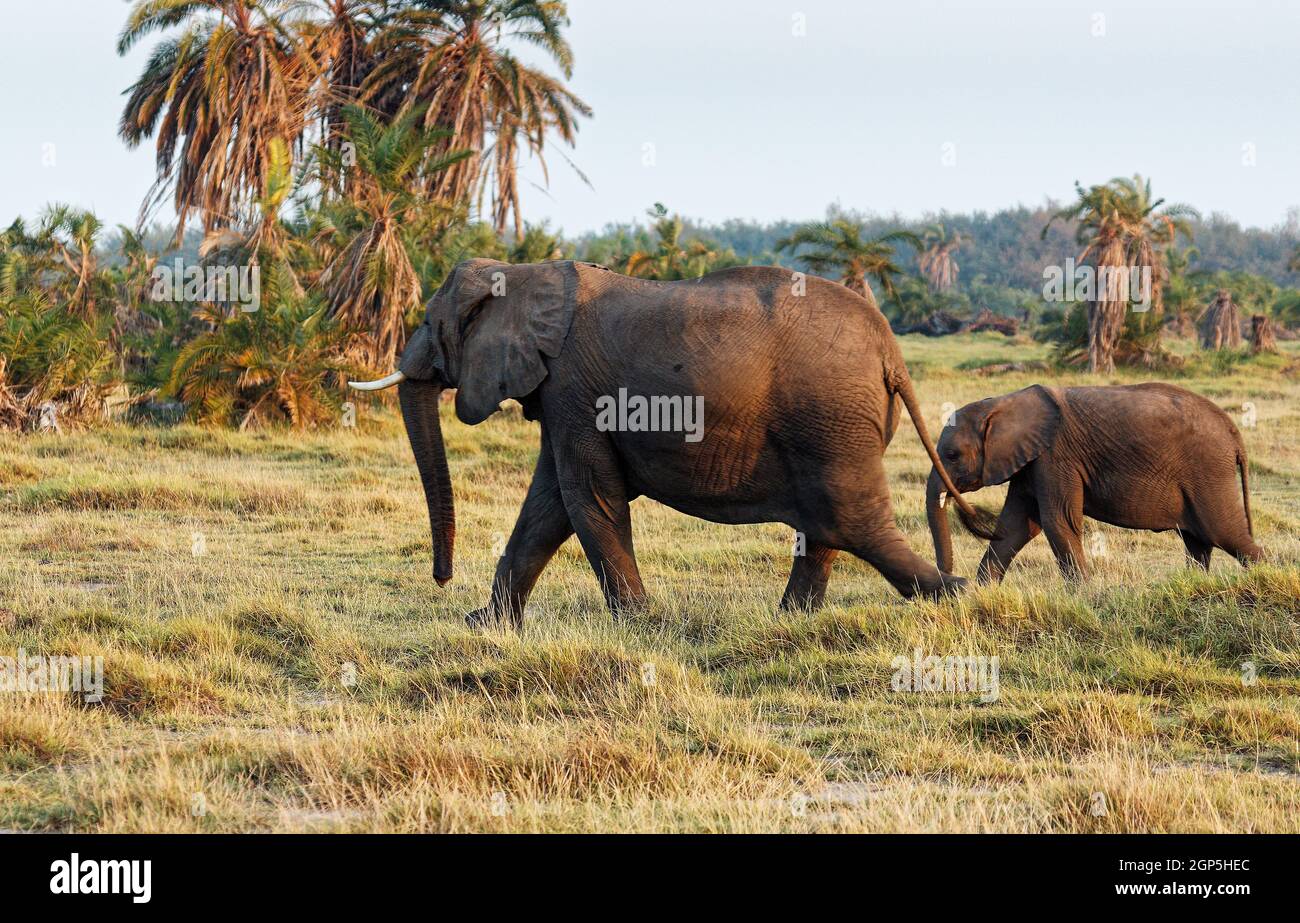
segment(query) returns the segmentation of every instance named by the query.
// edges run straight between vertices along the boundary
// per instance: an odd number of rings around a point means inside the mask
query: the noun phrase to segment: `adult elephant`
[[[1214,548],[1225,550],[1245,565],[1263,557],[1254,539],[1250,513],[1248,462],[1241,436],[1230,417],[1212,402],[1185,389],[1159,382],[1125,386],[1052,388],[1035,385],[1013,393],[980,401],[959,408],[941,433],[938,450],[947,471],[932,470],[927,487],[927,514],[940,568],[952,569],[952,546],[942,495],[949,473],[964,492],[1010,481],[997,532],[978,568],[979,581],[999,581],[1018,552],[1041,531],[1046,535],[1063,574],[1070,578],[1086,577],[1088,569],[1082,546],[1084,516],[1120,527],[1153,531],[1178,530],[1192,562],[1207,568]]]
[[[455,414],[468,425],[482,422],[508,397],[519,400],[528,419],[541,421],[541,446],[536,472],[496,572],[489,603],[468,616],[472,624],[503,617],[521,625],[524,605],[540,573],[561,544],[575,531],[613,611],[638,603],[646,597],[633,550],[629,501],[643,494],[685,513],[720,523],[784,522],[803,534],[804,554],[797,554],[781,606],[819,606],[837,550],[847,550],[869,562],[903,595],[934,594],[965,585],[914,554],[895,524],[881,455],[899,423],[898,396],[907,408],[936,469],[942,472],[901,354],[884,317],[872,304],[838,284],[777,268],[741,266],[695,280],[665,283],[628,278],[593,264],[568,261],[515,265],[477,258],[458,265],[429,303],[425,320],[412,337],[393,376],[352,386],[367,390],[399,384],[400,406],[425,491],[433,538],[433,576],[441,586],[451,579],[455,524],[452,490],[438,415],[439,392],[456,387]],[[991,534],[942,473],[971,528]]]

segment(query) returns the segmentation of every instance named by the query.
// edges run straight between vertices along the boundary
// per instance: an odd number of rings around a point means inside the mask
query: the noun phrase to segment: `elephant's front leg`
[[[780,603],[780,610],[802,609],[812,611],[822,606],[833,562],[838,550],[815,542],[809,542],[803,554],[795,557],[788,583]]]
[[[556,464],[565,509],[587,557],[597,577],[609,608],[615,614],[640,606],[647,599],[633,550],[630,510],[623,475],[612,448],[605,442],[599,445],[585,444],[580,455],[557,451]]]
[[[574,531],[565,508],[557,476],[554,457],[547,434],[544,429],[541,448],[534,476],[518,518],[503,554],[498,562],[488,605],[469,614],[466,622],[475,626],[507,617],[516,627],[522,626],[525,604],[540,574],[560,546]]]
[[[981,583],[995,583],[1000,582],[1014,558],[1025,545],[1040,533],[1041,528],[1037,520],[1038,512],[1037,503],[1029,490],[1013,483],[999,517],[997,529],[999,537],[990,543],[978,567],[977,580]]]

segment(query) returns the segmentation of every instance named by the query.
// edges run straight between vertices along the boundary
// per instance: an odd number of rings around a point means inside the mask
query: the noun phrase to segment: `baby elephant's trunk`
[[[966,529],[979,538],[989,541],[997,540],[1002,534],[996,518],[986,510],[972,506],[959,496],[955,497],[950,493],[945,497],[946,486],[938,469],[932,468],[927,484],[927,516],[936,553],[936,565],[943,572],[952,574],[953,560],[952,544],[946,505],[951,500],[956,500],[959,518]]]
[[[952,573],[953,565],[952,541],[948,514],[944,503],[946,502],[945,489],[937,470],[932,469],[927,482],[926,499],[927,518],[935,550],[936,564],[939,570],[945,573]]]

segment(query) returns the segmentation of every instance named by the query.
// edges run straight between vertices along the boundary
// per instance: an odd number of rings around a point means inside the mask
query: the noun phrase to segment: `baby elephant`
[[[1179,530],[1191,560],[1207,568],[1213,548],[1224,549],[1244,565],[1263,556],[1253,537],[1249,505],[1248,464],[1241,436],[1228,415],[1211,402],[1186,390],[1159,382],[1128,386],[1049,388],[1037,385],[961,407],[941,434],[937,453],[961,493],[1011,481],[997,531],[979,566],[979,581],[999,581],[1017,553],[1042,530],[1066,577],[1088,576],[1081,540],[1085,516],[1120,527],[1154,531]],[[927,512],[940,571],[952,572],[952,549],[942,483],[932,471],[927,487]]]

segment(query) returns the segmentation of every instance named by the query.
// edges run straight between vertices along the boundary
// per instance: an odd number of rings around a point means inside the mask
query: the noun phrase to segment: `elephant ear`
[[[1050,391],[1038,384],[996,400],[985,421],[983,445],[984,449],[983,484],[987,486],[1003,483],[1040,455],[1054,440],[1061,416],[1060,407]]]
[[[439,379],[444,386],[454,387],[459,377],[461,350],[461,332],[465,321],[490,293],[492,272],[508,265],[491,259],[473,259],[458,264],[427,303],[425,321],[413,332],[398,362],[398,369],[411,379],[425,381]]]
[[[521,399],[536,389],[548,374],[544,358],[559,356],[572,322],[578,287],[577,271],[572,261],[514,265],[477,261],[490,265],[474,267],[476,286],[484,292],[461,316],[462,335],[457,382],[456,412],[464,423],[477,424],[495,412],[506,398]]]

